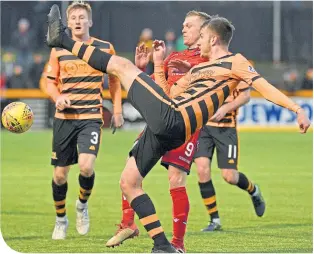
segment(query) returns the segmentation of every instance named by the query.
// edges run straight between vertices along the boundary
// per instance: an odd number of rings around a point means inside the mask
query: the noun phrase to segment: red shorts
[[[169,165],[173,166],[184,171],[188,174],[190,173],[190,169],[192,164],[194,155],[197,148],[197,144],[200,131],[198,131],[190,138],[191,139],[181,146],[173,150],[169,151],[162,157],[161,164],[162,165],[168,169]]]

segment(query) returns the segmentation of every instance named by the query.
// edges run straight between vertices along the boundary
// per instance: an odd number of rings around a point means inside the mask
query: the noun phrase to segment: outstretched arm
[[[301,133],[306,133],[306,132],[310,125],[310,122],[304,111],[301,107],[269,83],[256,72],[249,62],[249,61],[239,54],[237,59],[234,63],[233,69],[232,70],[234,75],[239,78],[243,80],[247,83],[251,85],[266,99],[278,105],[286,108],[296,113],[297,113],[297,119]]]
[[[300,131],[300,133],[306,133],[308,128],[309,128],[311,123],[304,111],[301,107],[273,86],[266,81],[266,80],[262,78],[258,78],[260,79],[255,80],[252,85],[264,98],[278,105],[286,108],[296,113],[297,115],[297,121],[299,125]]]

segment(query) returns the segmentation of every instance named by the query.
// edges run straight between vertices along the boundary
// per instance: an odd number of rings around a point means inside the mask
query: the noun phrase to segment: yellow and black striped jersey
[[[208,121],[206,125],[218,127],[236,127],[237,121],[237,119],[238,109],[228,112],[219,122]],[[228,97],[223,104],[223,105],[231,102],[235,100],[240,94],[241,93],[250,89],[250,87],[247,83],[243,82],[240,82],[238,86],[234,89]]]
[[[175,106],[181,112],[184,119],[186,132],[186,140],[198,129],[205,125],[207,121],[228,98],[242,81],[246,82],[249,86],[253,85],[266,99],[269,98],[275,103],[295,111],[299,107],[295,103],[281,93],[258,74],[247,59],[239,54],[229,54],[223,57],[203,63],[193,67],[189,72],[172,86],[170,91],[172,100]]]
[[[62,119],[98,119],[102,118],[102,87],[104,79],[104,75],[101,71],[96,70],[79,58],[75,56],[70,52],[64,49],[58,48],[53,48],[51,51],[50,57],[46,72],[47,79],[54,81],[58,87],[61,94],[67,94],[71,102],[71,107],[63,110],[62,111],[56,110],[55,117]],[[115,51],[111,43],[91,37],[87,44],[97,47],[101,50],[111,54],[115,54]]]

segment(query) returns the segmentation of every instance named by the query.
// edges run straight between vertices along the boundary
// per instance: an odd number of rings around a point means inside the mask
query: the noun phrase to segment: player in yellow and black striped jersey
[[[211,163],[215,149],[216,149],[218,166],[222,170],[222,175],[226,182],[236,185],[240,188],[245,190],[254,195],[261,201],[259,202],[254,202],[256,211],[257,211],[259,216],[262,216],[265,210],[265,203],[260,195],[256,195],[261,191],[254,193],[257,187],[250,182],[244,174],[237,171],[239,151],[238,146],[238,135],[236,127],[236,117],[238,108],[249,101],[250,97],[249,85],[242,81],[238,86],[226,100],[223,104],[201,130],[198,142],[198,147],[194,156],[194,160],[196,164],[199,178],[199,186],[203,202],[208,212],[210,219],[207,227],[202,230],[203,232],[221,230],[221,225],[216,198],[216,192],[211,177]]]
[[[51,47],[61,47],[70,51],[93,67],[104,72],[117,76],[128,93],[128,98],[133,106],[138,110],[147,123],[147,127],[138,141],[133,147],[120,180],[120,186],[124,195],[127,199],[154,241],[153,252],[176,252],[167,239],[156,213],[154,206],[148,195],[143,192],[142,184],[143,179],[164,153],[181,145],[197,130],[201,128],[212,117],[234,89],[243,81],[251,85],[267,99],[297,113],[300,132],[305,133],[310,126],[310,122],[302,108],[271,85],[256,72],[248,61],[240,54],[229,54],[228,47],[233,34],[233,28],[229,21],[223,18],[215,17],[209,22],[205,22],[200,34],[200,48],[202,57],[210,57],[211,61],[193,67],[189,73],[177,82],[171,89],[171,98],[167,96],[163,89],[149,77],[137,68],[127,59],[102,52],[96,48],[83,43],[74,41],[66,35],[65,30],[60,18],[60,12],[55,4],[48,15],[48,25],[47,44]],[[164,76],[162,62],[165,48],[155,46],[154,62],[159,64],[162,70],[160,74]]]
[[[56,109],[53,127],[52,157],[51,162],[54,167],[52,186],[53,198],[54,198],[57,218],[55,228],[52,237],[54,239],[65,239],[68,225],[66,213],[66,209],[67,175],[71,165],[78,163],[80,168],[79,181],[80,188],[78,198],[76,202],[77,217],[76,222],[76,227],[79,234],[84,235],[89,231],[88,200],[92,192],[95,177],[94,168],[95,159],[98,153],[101,137],[101,130],[103,122],[102,105],[102,87],[104,79],[103,73],[95,69],[63,48],[52,48],[48,65],[46,69],[47,86],[45,90],[56,103]],[[92,24],[92,11],[90,5],[81,1],[77,1],[68,6],[67,13],[68,25],[71,31],[73,40],[82,41],[99,49],[104,52],[115,54],[115,51],[111,43],[89,36],[89,30]],[[121,104],[121,86],[119,80],[112,75],[109,75],[109,85],[114,107],[113,119],[118,128],[123,122]]]

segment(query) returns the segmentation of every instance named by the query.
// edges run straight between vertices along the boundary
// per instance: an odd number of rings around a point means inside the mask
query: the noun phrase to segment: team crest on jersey
[[[250,72],[255,73],[256,73],[256,70],[251,66],[249,66],[248,69]]]

